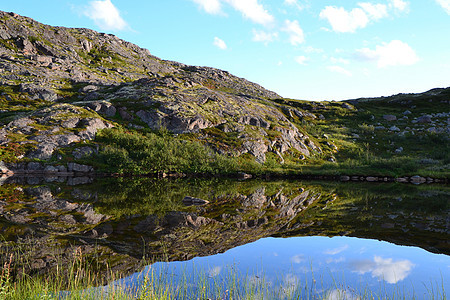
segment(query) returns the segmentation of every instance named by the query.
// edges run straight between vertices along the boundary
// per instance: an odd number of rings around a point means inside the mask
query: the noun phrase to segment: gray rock
[[[347,103],[344,103],[340,106],[343,108],[352,110],[353,108],[354,110],[354,107]]]
[[[193,197],[189,196],[185,196],[182,201],[186,205],[204,205],[209,203],[209,201]]]
[[[237,178],[241,180],[251,179],[253,176],[250,174],[248,174],[243,172],[239,172],[237,175]]]
[[[95,111],[107,116],[107,117],[111,117],[115,115],[117,110],[116,109],[111,103],[104,101],[98,101],[96,102],[95,102],[88,104],[88,107]]]
[[[80,137],[73,134],[66,134],[62,135],[41,135],[31,138],[38,142],[37,148],[28,153],[26,157],[47,160],[51,158],[55,150],[59,147],[67,146],[72,143],[80,141]]]
[[[93,208],[92,205],[88,204],[84,204],[77,208],[77,212],[83,213],[85,220],[84,222],[87,224],[91,224],[91,225],[100,223],[106,216],[101,214],[96,213]]]
[[[89,53],[92,49],[93,48],[93,44],[88,40],[84,39],[81,43],[82,47],[85,51],[85,52]]]
[[[399,132],[401,130],[396,126],[392,126],[388,129],[391,131],[395,132]]]
[[[430,165],[434,164],[438,164],[439,162],[439,160],[436,160],[428,158],[426,158],[419,160],[419,163],[422,164],[430,164]]]
[[[100,98],[100,94],[96,92],[91,92],[87,94],[83,99],[83,101],[89,101],[98,100]]]
[[[68,224],[73,225],[77,224],[77,222],[74,217],[73,215],[67,214],[65,215],[63,215],[59,217],[59,219],[60,221]]]
[[[66,164],[69,166],[67,167],[69,172],[73,172],[88,173],[93,171],[93,167],[86,165],[85,165],[74,163],[71,162],[71,163]]]
[[[411,114],[411,111],[407,110],[403,112],[403,115],[407,115]]]
[[[76,148],[72,153],[72,155],[77,159],[79,159],[92,156],[95,152],[91,147],[85,146],[86,147]]]
[[[270,126],[270,124],[262,118],[257,116],[243,116],[238,119],[238,122],[242,124],[260,127],[268,129]]]
[[[44,168],[44,172],[49,173],[57,173],[59,171],[58,168],[57,168],[53,166],[47,166]]]
[[[431,123],[432,119],[433,118],[429,115],[424,115],[419,117],[415,120],[419,123]]]
[[[59,165],[55,167],[58,169],[58,172],[63,172],[61,173],[67,172],[67,168],[66,167],[62,165]]]
[[[55,141],[58,146],[62,147],[67,146],[73,143],[81,141],[80,140],[79,136],[73,134],[64,134],[62,135],[55,135],[54,138]]]
[[[11,122],[7,125],[7,128],[12,128],[16,127],[21,129],[26,127],[30,124],[35,122],[35,121],[27,117],[23,118],[20,118],[15,120]]]
[[[3,173],[8,173],[10,170],[9,169],[3,161],[0,161],[0,174]]]
[[[76,128],[79,122],[80,122],[80,118],[78,118],[74,117],[76,118],[70,118],[66,120],[62,121],[61,126],[64,128]]]
[[[36,171],[43,170],[43,165],[41,163],[37,162],[29,162],[27,165],[27,170],[32,171]]]
[[[395,182],[406,183],[408,182],[408,178],[406,177],[401,177],[394,179],[397,181]]]
[[[427,181],[426,178],[416,175],[410,178],[410,182],[414,184],[421,184],[426,182]]]
[[[265,144],[263,140],[247,140],[243,143],[242,148],[244,149],[244,153],[248,152],[254,156],[255,156],[257,162],[260,163],[264,163],[266,160],[265,154],[268,150],[268,146]]]
[[[52,90],[47,88],[37,86],[30,84],[21,84],[20,87],[20,92],[28,93],[31,97],[33,99],[41,99],[47,101],[55,101],[59,98],[55,91]]]
[[[88,177],[84,176],[80,177],[69,177],[67,180],[67,185],[72,186],[80,185],[84,185],[90,183],[91,181],[92,180]]]
[[[400,147],[396,149],[395,152],[396,153],[398,154],[403,152],[403,147]]]
[[[86,127],[86,129],[82,131],[78,134],[80,138],[87,140],[93,140],[98,130],[112,127],[109,123],[105,123],[101,120],[97,118],[90,118],[88,119],[84,119],[81,121],[82,125]]]
[[[242,205],[245,207],[259,208],[263,207],[267,202],[268,204],[268,199],[266,195],[265,194],[265,187],[260,187],[262,188],[259,188],[254,192],[248,196],[243,198],[241,201]]]
[[[383,119],[387,121],[393,121],[397,120],[397,117],[394,115],[383,115]]]
[[[122,119],[126,121],[129,121],[133,119],[133,118],[127,111],[125,107],[122,107],[118,109],[118,112]]]
[[[350,181],[350,176],[345,175],[341,175],[343,176],[340,176],[340,181]]]

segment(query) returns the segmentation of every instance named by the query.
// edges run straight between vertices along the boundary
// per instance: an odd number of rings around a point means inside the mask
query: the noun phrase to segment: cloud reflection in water
[[[411,272],[414,266],[412,262],[408,260],[401,260],[395,261],[391,258],[384,259],[378,256],[374,256],[374,260],[364,260],[354,261],[350,264],[353,271],[360,274],[371,273],[372,277],[376,277],[380,280],[384,280],[390,284],[394,284],[405,279]]]

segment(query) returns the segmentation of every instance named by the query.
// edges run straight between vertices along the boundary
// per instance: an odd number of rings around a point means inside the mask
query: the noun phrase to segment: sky
[[[287,98],[310,100],[339,100],[363,97],[389,96],[393,94],[423,92],[433,88],[450,86],[450,0],[220,0],[0,0],[0,10],[14,12],[53,26],[82,27],[112,34],[150,50],[152,54],[160,58],[192,65],[215,67],[257,83]]]

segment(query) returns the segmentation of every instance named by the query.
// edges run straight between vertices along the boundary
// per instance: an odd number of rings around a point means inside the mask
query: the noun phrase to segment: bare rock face
[[[68,104],[56,104],[46,108],[35,111],[28,116],[22,117],[12,121],[3,128],[5,135],[12,134],[21,134],[28,140],[24,142],[35,146],[27,154],[28,158],[47,160],[51,158],[56,150],[82,141],[94,139],[96,132],[101,129],[111,127],[110,123],[106,122],[99,116],[91,113],[79,107]]]
[[[262,98],[218,90],[210,88],[199,88],[202,84],[203,74],[198,74],[205,69],[190,69],[186,67],[179,72],[177,77],[171,76],[160,78],[141,80],[124,85],[114,93],[106,94],[105,99],[112,104],[120,100],[123,105],[123,99],[127,98],[134,104],[122,109],[120,113],[128,120],[132,119],[129,113],[137,103],[142,108],[134,114],[151,129],[158,129],[163,127],[174,133],[197,133],[204,134],[205,129],[213,128],[228,133],[250,131],[237,137],[242,141],[240,146],[224,151],[234,155],[248,153],[252,154],[258,162],[263,163],[267,152],[274,152],[283,153],[290,149],[296,149],[306,156],[310,155],[311,151],[317,151],[321,149],[313,143],[308,143],[308,137],[300,132],[296,126],[287,119],[279,109],[265,104]],[[226,77],[231,75],[217,71],[223,77],[215,76],[218,84],[228,85]],[[214,77],[213,69],[206,69],[207,73]],[[249,85],[244,79],[243,84],[249,88],[255,86]],[[269,93],[260,92],[266,96],[275,96]],[[278,133],[269,135],[273,131]]]

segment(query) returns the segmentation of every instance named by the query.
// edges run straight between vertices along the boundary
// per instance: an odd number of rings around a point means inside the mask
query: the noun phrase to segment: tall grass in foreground
[[[263,272],[256,275],[242,274],[233,267],[225,268],[219,277],[213,272],[195,268],[189,272],[185,269],[175,273],[167,267],[167,263],[157,263],[161,268],[150,267],[144,272],[134,278],[132,282],[128,282],[111,273],[113,280],[108,286],[102,286],[98,281],[99,275],[93,270],[89,264],[83,264],[82,256],[77,258],[63,270],[59,269],[54,273],[36,277],[23,275],[13,280],[11,276],[12,255],[8,261],[3,265],[0,274],[0,299],[16,300],[31,299],[45,300],[53,299],[82,300],[86,299],[125,300],[138,299],[142,300],[153,299],[246,299],[346,299],[438,299],[442,300],[446,299],[446,295],[443,282],[431,282],[427,285],[427,295],[416,295],[413,287],[406,291],[398,286],[388,291],[382,282],[376,292],[365,283],[355,283],[347,284],[344,279],[333,279],[331,286],[324,286],[323,277],[317,280],[313,277],[303,281],[295,277],[290,277],[283,274],[277,278],[267,278]]]

